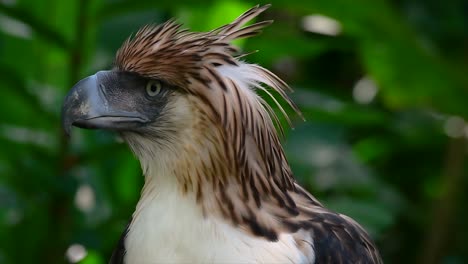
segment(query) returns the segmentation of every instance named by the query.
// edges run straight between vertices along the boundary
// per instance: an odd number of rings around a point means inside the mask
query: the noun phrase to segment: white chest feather
[[[170,188],[165,188],[158,191],[152,190],[154,195],[145,196],[139,203],[136,213],[125,242],[126,251],[125,262],[130,263],[144,264],[149,263],[306,263],[305,257],[297,248],[292,235],[282,235],[278,242],[270,242],[260,238],[253,237],[227,224],[223,223],[221,219],[205,219],[193,200]]]

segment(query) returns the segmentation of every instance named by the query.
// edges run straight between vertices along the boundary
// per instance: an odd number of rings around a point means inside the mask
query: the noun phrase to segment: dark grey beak
[[[107,98],[106,93],[106,87],[109,82],[118,82],[120,73],[111,71],[101,71],[80,81],[70,90],[64,101],[62,109],[62,125],[68,136],[73,125],[78,127],[92,129],[126,130],[138,127],[150,121],[146,116],[136,111],[124,111],[116,107],[114,103]]]

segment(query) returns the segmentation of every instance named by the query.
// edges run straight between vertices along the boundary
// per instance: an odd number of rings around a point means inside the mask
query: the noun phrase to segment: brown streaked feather
[[[248,10],[242,14],[231,23],[220,27],[211,31],[211,33],[215,33],[222,36],[226,36],[231,34],[239,29],[248,22],[270,7],[272,5],[267,5],[261,6],[257,5]]]
[[[185,91],[184,95],[193,107],[194,117],[197,121],[191,136],[191,144],[185,144],[180,152],[186,155],[178,161],[177,168],[185,168],[174,172],[184,193],[193,192],[205,215],[214,215],[251,234],[275,242],[281,233],[294,233],[298,246],[304,249],[304,254],[312,256],[311,250],[322,250],[316,257],[319,263],[338,263],[347,259],[360,260],[356,263],[382,263],[366,232],[353,221],[346,217],[329,211],[296,183],[284,153],[275,125],[282,131],[280,123],[271,106],[254,93],[256,89],[264,91],[291,124],[291,120],[273,93],[279,94],[293,110],[302,116],[298,108],[286,93],[292,89],[287,84],[267,69],[240,61],[238,49],[229,43],[234,39],[256,35],[272,21],[265,21],[243,26],[249,21],[267,9],[269,5],[255,7],[247,11],[231,23],[206,33],[196,33],[181,29],[181,25],[171,21],[159,26],[147,26],[138,31],[133,38],[127,40],[117,53],[115,65],[117,70],[135,72],[145,77],[160,79]],[[199,150],[207,152],[209,156],[200,155]],[[235,73],[229,71],[236,69]]]

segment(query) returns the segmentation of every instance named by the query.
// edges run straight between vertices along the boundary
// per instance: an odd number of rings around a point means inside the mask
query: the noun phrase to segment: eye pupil
[[[146,92],[149,96],[153,97],[159,94],[161,90],[161,83],[157,81],[150,80],[147,84],[146,87]]]

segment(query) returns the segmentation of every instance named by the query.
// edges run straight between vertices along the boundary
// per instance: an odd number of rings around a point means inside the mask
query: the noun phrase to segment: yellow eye
[[[162,88],[162,85],[160,81],[155,80],[151,80],[147,83],[146,88],[146,93],[151,97],[153,97],[157,95],[161,92]]]

